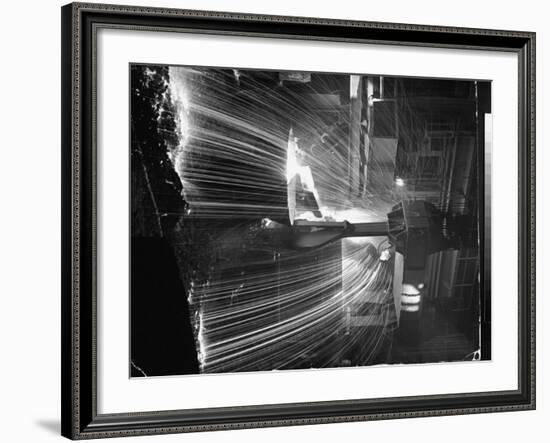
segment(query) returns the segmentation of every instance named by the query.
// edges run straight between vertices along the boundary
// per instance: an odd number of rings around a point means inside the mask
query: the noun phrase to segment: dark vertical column
[[[179,271],[172,248],[166,240],[161,238],[140,238],[132,237],[131,258],[131,358],[130,367],[131,375],[136,377],[169,375],[194,374],[199,372],[197,356],[187,300],[187,294],[179,276]]]
[[[62,123],[61,132],[62,152],[61,157],[62,187],[61,202],[62,206],[61,229],[61,254],[62,266],[61,287],[62,291],[61,334],[62,343],[61,348],[61,432],[64,437],[72,438],[72,413],[71,409],[72,401],[72,312],[70,308],[72,304],[72,295],[71,291],[72,277],[70,270],[72,257],[72,235],[71,231],[72,219],[72,209],[71,198],[72,192],[71,179],[72,173],[71,159],[72,109],[71,76],[72,38],[72,5],[66,5],[61,10],[62,31],[61,36],[61,51],[62,55],[61,72],[61,105]]]

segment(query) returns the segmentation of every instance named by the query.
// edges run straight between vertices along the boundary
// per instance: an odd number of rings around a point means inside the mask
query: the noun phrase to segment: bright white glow
[[[357,98],[359,94],[359,90],[360,82],[361,77],[358,75],[351,75],[350,78],[350,98]]]
[[[387,249],[383,251],[382,252],[380,255],[380,261],[387,261],[390,259],[391,255],[390,251]]]
[[[199,346],[198,359],[201,366],[204,365],[204,361],[205,357],[206,347],[204,339],[204,333],[203,322],[202,313],[199,313],[199,317],[198,340]]]
[[[402,303],[405,304],[416,304],[420,303],[421,297],[420,295],[412,295],[402,294],[401,299]]]
[[[402,294],[405,295],[416,295],[420,293],[416,287],[411,284],[404,283],[402,287]]]
[[[301,166],[297,157],[298,148],[297,139],[293,136],[293,132],[291,128],[289,136],[287,154],[287,170],[286,172],[287,184],[290,184],[293,179],[297,176],[299,176],[303,187],[314,194],[318,204],[320,204],[319,196],[315,187],[311,170],[309,166]]]
[[[322,213],[326,216],[336,221],[347,221],[351,223],[360,223],[371,222],[384,221],[378,215],[373,213],[371,210],[364,208],[353,208],[342,210],[333,210],[327,207],[322,207]]]
[[[175,152],[167,152],[174,164],[176,172],[180,171],[182,167],[181,162],[183,157],[179,153],[184,151],[186,146],[189,134],[189,100],[187,88],[187,83],[182,69],[170,68],[170,77],[179,81],[172,81],[167,85],[170,95],[172,101],[176,110],[175,118],[177,123],[176,128],[178,136],[179,144]]]
[[[400,187],[402,187],[406,184],[405,183],[403,179],[398,177],[398,178],[395,179],[395,184]]]
[[[304,166],[299,168],[299,172],[302,183],[305,189],[311,192],[315,193],[315,188],[313,178],[310,167],[308,166]]]
[[[419,310],[419,305],[403,305],[402,307],[402,311],[409,312],[418,312]]]
[[[417,285],[418,290],[419,289],[423,289],[425,285],[422,283],[421,283]]]

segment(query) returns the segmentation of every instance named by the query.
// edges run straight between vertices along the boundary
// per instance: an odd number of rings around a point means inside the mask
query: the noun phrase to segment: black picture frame
[[[62,7],[62,89],[62,417],[62,435],[72,439],[95,438],[277,426],[523,410],[535,409],[535,33],[526,32],[351,21],[314,18],[275,16],[79,3],[73,3]],[[234,35],[433,47],[515,52],[519,60],[519,119],[518,123],[519,199],[518,301],[519,305],[518,341],[519,345],[518,390],[390,398],[283,404],[108,414],[97,414],[96,355],[96,247],[96,183],[97,177],[95,123],[95,50],[96,31],[99,27]]]

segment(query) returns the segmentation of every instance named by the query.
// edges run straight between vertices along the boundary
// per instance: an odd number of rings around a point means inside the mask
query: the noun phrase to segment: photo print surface
[[[490,294],[483,286],[484,204],[484,153],[490,131],[491,81],[397,77],[363,74],[272,71],[250,69],[130,64],[131,208],[130,373],[131,377],[331,368],[392,364],[409,364],[485,360],[491,359]]]

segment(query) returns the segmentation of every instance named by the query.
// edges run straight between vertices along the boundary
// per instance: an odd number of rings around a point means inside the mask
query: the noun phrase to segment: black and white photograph
[[[550,384],[543,381],[549,365],[550,272],[550,235],[544,232],[550,221],[550,157],[548,146],[550,39],[550,10],[543,1],[528,0],[510,5],[494,0],[450,2],[393,0],[382,2],[290,0],[88,0],[7,1],[2,11],[2,104],[0,293],[2,297],[0,395],[1,438],[5,443],[56,443],[75,440],[150,443],[385,443],[546,442],[550,420]]]
[[[550,58],[549,10],[542,1],[528,0],[507,8],[495,0],[446,3],[433,0],[372,2],[291,0],[111,0],[6,2],[1,32],[4,56],[1,160],[2,360],[0,382],[3,442],[14,443],[117,439],[147,443],[415,442],[436,443],[545,441],[550,415],[550,383],[544,383],[550,304],[543,299],[549,287],[550,237],[543,232],[549,218],[550,175],[544,173],[550,157],[544,143],[550,91],[545,85]]]
[[[490,241],[485,234],[485,155],[491,148],[491,80],[391,76],[366,73],[298,72],[241,68],[130,63],[130,87],[130,198],[130,377],[284,370],[311,370],[378,365],[447,364],[491,359],[491,290],[484,282],[489,270],[484,255]]]

